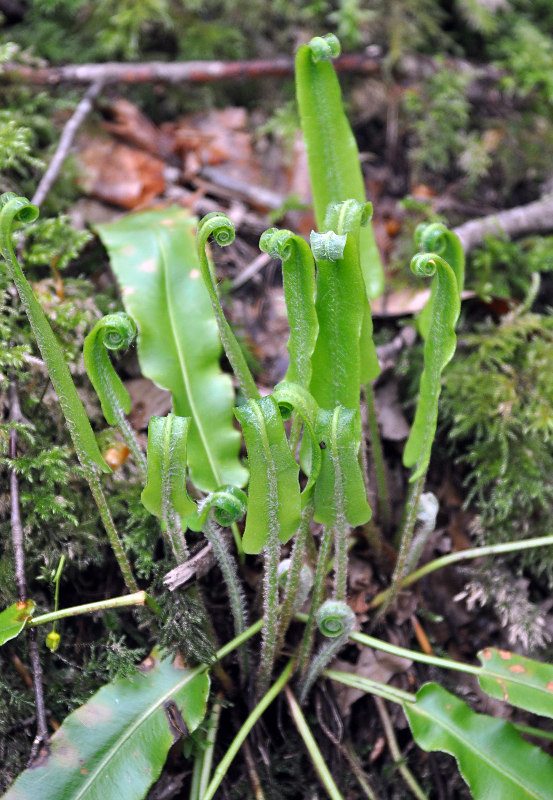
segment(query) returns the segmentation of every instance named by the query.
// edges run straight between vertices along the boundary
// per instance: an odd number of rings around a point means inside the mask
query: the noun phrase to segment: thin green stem
[[[399,584],[399,588],[405,588],[438,569],[462,561],[490,555],[495,555],[546,546],[553,546],[553,535],[549,535],[520,541],[491,545],[468,549],[440,557],[430,562],[402,579]],[[369,608],[377,608],[385,602],[391,591],[392,586],[376,595],[369,604]]]
[[[201,800],[212,800],[240,747],[266,709],[280,693],[292,675],[294,666],[294,660],[290,660],[281,675],[259,702],[247,718],[216,768],[212,780]]]
[[[117,426],[131,454],[143,485],[147,480],[147,461],[145,456],[141,449],[136,436],[129,422],[121,410],[117,417]]]
[[[515,728],[521,733],[529,735],[534,737],[541,738],[545,739],[549,741],[553,741],[553,731],[546,731],[532,726],[528,726],[516,723],[512,723]]]
[[[301,571],[305,561],[305,553],[310,524],[314,511],[313,501],[309,501],[302,513],[302,521],[294,542],[290,560],[290,566],[287,575],[285,597],[280,612],[279,628],[277,638],[277,651],[281,646],[293,615],[295,603],[299,587]]]
[[[120,568],[127,588],[132,593],[137,592],[138,586],[133,575],[131,567],[124,550],[113,520],[98,476],[93,467],[83,464],[85,476],[98,509],[103,524],[109,539],[111,546]]]
[[[383,684],[365,677],[335,670],[325,670],[323,674],[325,677],[356,689],[382,697],[398,704],[413,703],[416,701],[416,696],[412,694],[391,686]]]
[[[26,627],[33,627],[53,622],[59,619],[110,609],[141,605],[147,605],[158,617],[161,613],[161,609],[157,602],[144,591],[138,591],[136,593],[108,599],[59,610],[34,617],[29,619]]]
[[[323,533],[314,581],[313,590],[313,597],[308,617],[307,617],[303,640],[301,645],[298,665],[300,674],[303,678],[307,671],[315,633],[315,614],[322,602],[325,588],[325,581],[327,569],[327,565],[332,543],[332,534],[330,529],[326,528]]]
[[[246,629],[247,621],[246,607],[235,565],[219,528],[210,514],[203,530],[204,535],[211,546],[220,568],[226,585],[233,617],[235,634],[240,635]],[[246,647],[240,647],[240,665],[242,681],[245,682],[248,672],[248,656]]]
[[[244,565],[245,561],[245,553],[243,548],[242,539],[236,522],[233,522],[230,527],[232,532],[237,552],[240,565]]]
[[[297,701],[289,687],[285,686],[284,691],[290,710],[293,719],[297,729],[301,736],[317,773],[327,793],[332,800],[344,800],[333,779],[331,774],[326,765],[324,758],[308,725]]]
[[[384,701],[381,697],[375,696],[374,700],[378,711],[392,758],[406,784],[414,796],[419,800],[428,800],[426,795],[407,766],[401,753],[390,717]]]
[[[482,668],[476,666],[439,657],[397,646],[371,636],[358,632],[351,632],[349,638],[358,643],[375,649],[408,659],[432,665],[446,669],[451,669],[479,676],[482,672]]]
[[[278,599],[278,567],[281,548],[277,530],[270,530],[269,538],[264,551],[264,573],[263,577],[264,609],[263,639],[257,688],[258,695],[264,694],[270,681],[276,656],[279,606]]]
[[[374,392],[372,384],[368,383],[364,386],[370,436],[370,443],[376,477],[376,482],[378,505],[382,527],[387,532],[390,528],[390,504],[387,475],[376,411]]]
[[[209,781],[212,765],[215,745],[222,708],[220,701],[215,703],[208,721],[206,735],[206,745],[203,757],[199,782],[198,795],[198,800],[202,800],[205,794]]]
[[[199,786],[201,773],[203,764],[204,754],[203,750],[199,750],[196,754],[195,753],[193,766],[191,783],[188,800],[201,800],[201,796],[199,793]]]
[[[383,617],[394,600],[400,588],[410,548],[418,513],[419,502],[426,476],[426,470],[411,485],[407,499],[402,522],[396,541],[399,545],[399,551],[387,596],[374,622]]]

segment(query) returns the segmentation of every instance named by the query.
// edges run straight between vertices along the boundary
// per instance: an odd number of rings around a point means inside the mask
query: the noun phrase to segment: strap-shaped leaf
[[[35,603],[31,600],[19,602],[13,604],[0,613],[0,646],[6,642],[17,637],[23,629],[28,621],[33,615],[36,609]]]
[[[553,718],[553,665],[537,661],[503,650],[489,647],[479,652],[478,657],[482,666],[482,671],[478,678],[481,687],[488,695],[537,714]]]
[[[441,223],[420,224],[415,231],[415,243],[422,252],[434,252],[441,256],[451,267],[457,280],[458,289],[460,297],[464,288],[465,268],[465,255],[460,241],[457,235]],[[434,301],[436,289],[436,279],[433,279],[430,298],[418,317],[417,324],[418,329],[423,339],[427,339],[432,313],[432,305]]]
[[[549,800],[553,783],[553,760],[538,748],[526,742],[509,722],[473,712],[465,703],[435,683],[428,683],[417,692],[415,703],[405,703],[404,707],[415,741],[426,751],[444,751],[454,756],[475,800],[521,800],[528,797],[537,800]]]
[[[300,385],[286,381],[282,381],[275,387],[273,395],[277,403],[283,419],[288,419],[293,412],[300,418],[304,426],[304,435],[308,436],[310,448],[310,458],[301,464],[308,476],[308,480],[301,495],[303,509],[308,501],[320,472],[322,458],[321,451],[315,428],[319,409],[312,395]]]
[[[353,526],[364,524],[371,518],[371,510],[367,502],[366,491],[358,456],[361,439],[361,423],[359,410],[348,409],[338,406],[332,410],[319,410],[316,426],[316,434],[322,454],[321,470],[316,483],[314,497],[315,507],[314,520],[329,526],[337,525],[340,515],[344,515],[346,522]]]
[[[109,314],[99,320],[85,339],[83,350],[83,356],[86,370],[90,380],[100,400],[103,414],[108,424],[114,426],[119,424],[122,414],[129,414],[131,407],[130,397],[121,380],[117,374],[109,358],[107,350],[118,350],[128,348],[132,343],[136,335],[136,327],[131,317],[126,313]]]
[[[348,408],[357,408],[360,400],[361,366],[360,359],[360,340],[366,301],[359,265],[357,246],[353,235],[348,234],[342,254],[332,252],[326,243],[327,238],[332,243],[332,235],[341,241],[345,236],[330,233],[324,234],[312,233],[311,238],[313,250],[317,264],[317,293],[316,308],[319,325],[318,337],[312,359],[313,374],[310,386],[311,393],[321,408],[332,408],[339,403]],[[334,260],[329,260],[328,256],[333,256]]]
[[[243,546],[246,553],[260,553],[272,534],[276,532],[281,542],[286,543],[298,530],[301,520],[300,488],[298,479],[299,469],[290,451],[281,415],[276,402],[272,395],[256,400],[252,400],[235,409],[235,414],[242,428],[247,449],[250,474],[248,493],[248,511],[243,539]]]
[[[113,223],[98,226],[98,231],[109,254],[113,269],[120,284],[126,309],[136,322],[139,330],[138,355],[143,374],[172,393],[174,414],[191,418],[188,452],[191,480],[201,490],[212,491],[226,483],[242,486],[247,482],[247,472],[238,459],[240,436],[231,423],[234,397],[230,376],[222,374],[219,363],[221,349],[209,295],[202,281],[193,232],[193,220],[184,209],[172,208],[129,215]]]
[[[196,505],[188,495],[186,487],[187,441],[191,422],[190,418],[177,416],[171,413],[165,417],[152,416],[149,422],[147,452],[147,483],[141,495],[142,503],[151,513],[165,521],[171,519],[171,509],[175,510],[181,517],[195,513]]]
[[[271,228],[263,233],[260,240],[260,249],[270,254],[272,258],[280,258],[282,262],[283,284],[284,294],[290,331],[290,335],[287,345],[290,357],[290,362],[284,381],[299,384],[305,388],[309,387],[312,371],[311,360],[318,332],[318,322],[315,307],[315,297],[316,289],[314,260],[308,244],[302,237],[294,234],[290,231]]]
[[[455,353],[456,341],[455,328],[460,310],[460,297],[456,277],[450,266],[439,255],[432,253],[418,254],[412,259],[411,268],[415,274],[428,277],[436,275],[436,289],[428,335],[424,347],[424,368],[420,382],[419,396],[413,425],[404,450],[403,459],[404,467],[416,467],[410,479],[411,483],[425,473],[428,466],[437,423],[439,397],[441,390],[441,373]]]
[[[0,198],[0,247],[26,313],[58,399],[79,460],[83,466],[105,472],[112,472],[101,454],[89,421],[72,379],[60,346],[52,330],[44,312],[25,277],[16,257],[12,243],[12,226],[14,221],[31,222],[38,217],[38,208],[34,206],[24,197],[18,197],[12,193],[5,193]]]
[[[246,361],[244,354],[232,330],[223,313],[216,290],[212,269],[207,257],[206,248],[208,240],[212,236],[218,245],[222,247],[229,246],[235,239],[235,228],[231,221],[225,214],[218,212],[212,212],[201,219],[199,223],[196,238],[196,246],[203,279],[210,297],[214,314],[219,330],[219,334],[226,354],[242,392],[246,398],[259,398],[259,393]]]
[[[24,771],[4,796],[5,800],[109,800],[123,797],[127,800],[141,800],[160,773],[171,745],[183,735],[187,736],[198,727],[205,715],[209,681],[204,668],[186,669],[180,666],[179,659],[168,658],[161,661],[155,652],[141,666],[140,671],[130,677],[118,679],[102,688],[84,705],[69,715],[51,739],[36,765]]]
[[[331,203],[337,203],[352,198],[363,204],[367,200],[356,141],[344,111],[340,87],[331,59],[339,55],[340,45],[336,37],[330,34],[324,37],[318,37],[298,49],[295,62],[296,78],[296,93],[303,135],[306,147],[317,225],[322,232],[327,206]],[[374,298],[383,293],[384,279],[380,258],[370,225],[359,232],[359,248],[361,255],[361,267],[368,298]]]

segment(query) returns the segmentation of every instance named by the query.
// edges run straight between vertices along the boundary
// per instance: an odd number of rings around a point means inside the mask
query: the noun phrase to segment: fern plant
[[[38,614],[34,600],[23,596],[0,613],[0,644],[13,641],[24,631],[85,613],[114,613],[118,608],[142,608],[152,637],[159,642],[134,673],[115,678],[69,716],[4,796],[8,800],[34,797],[89,800],[115,791],[140,800],[159,774],[172,744],[194,732],[205,719],[205,737],[195,753],[190,800],[212,800],[247,735],[270,704],[282,693],[320,781],[332,800],[343,798],[302,711],[322,675],[403,706],[416,742],[424,749],[452,752],[476,800],[490,796],[547,798],[553,775],[553,759],[524,740],[512,724],[477,713],[436,683],[427,683],[415,694],[351,673],[326,669],[347,640],[424,663],[477,676],[483,691],[533,713],[553,717],[553,668],[505,651],[484,648],[478,667],[410,650],[356,631],[356,616],[348,604],[348,549],[353,529],[369,521],[360,407],[363,387],[372,416],[371,383],[380,370],[372,337],[370,300],[383,289],[382,270],[370,226],[371,204],[366,202],[358,155],[331,61],[340,51],[337,38],[329,34],[299,48],[296,58],[297,97],[309,164],[318,229],[308,243],[288,231],[268,230],[260,246],[281,261],[290,330],[290,366],[285,380],[262,398],[221,305],[206,247],[211,236],[219,247],[233,243],[234,227],[225,214],[208,214],[192,234],[192,221],[182,209],[166,209],[130,217],[99,228],[121,287],[127,313],[106,317],[90,331],[84,345],[86,365],[108,423],[118,425],[141,473],[145,459],[127,419],[130,401],[106,351],[129,345],[138,329],[138,355],[143,373],[172,392],[173,413],[150,419],[142,504],[155,517],[176,564],[167,579],[176,588],[189,568],[189,530],[202,533],[223,577],[234,636],[217,647],[206,624],[202,649],[175,650],[175,626],[184,638],[195,628],[195,642],[207,615],[200,589],[168,599],[155,583],[139,590],[128,537],[121,538],[106,498],[102,474],[109,473],[56,337],[18,262],[12,242],[13,223],[33,223],[38,211],[27,199],[9,193],[1,196],[0,231],[3,259],[29,320],[63,412],[81,471],[86,478],[128,593],[60,609],[55,595],[54,611]],[[418,231],[417,243],[424,249],[411,260],[413,272],[434,280],[429,305],[419,324],[426,344],[415,420],[403,455],[411,486],[398,536],[398,559],[390,588],[371,603],[384,610],[400,588],[440,565],[434,563],[406,576],[405,571],[436,430],[442,373],[454,354],[464,265],[458,240],[440,224]],[[216,700],[207,716],[211,675],[229,690],[233,681],[219,663],[233,653],[237,659],[237,681],[251,701],[240,728],[219,763],[212,769],[214,745],[222,711]],[[263,608],[251,624],[240,579],[240,561],[262,554]],[[219,369],[221,343],[241,391],[241,403],[236,408],[231,379]],[[411,792],[421,799],[425,793],[404,764],[402,772]],[[239,460],[240,439],[232,418],[241,426],[247,453],[247,467]],[[553,543],[553,535],[520,542],[525,549]],[[303,625],[299,641],[287,635],[292,619]],[[128,667],[129,653],[113,639],[112,648]],[[257,658],[248,642],[260,633]],[[282,545],[290,544],[289,560],[282,565]],[[313,521],[323,528],[316,539]],[[470,552],[476,558],[490,548]]]

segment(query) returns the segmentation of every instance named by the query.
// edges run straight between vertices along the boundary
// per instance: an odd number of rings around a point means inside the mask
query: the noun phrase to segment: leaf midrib
[[[484,750],[473,745],[470,738],[465,738],[457,728],[452,727],[441,717],[436,716],[429,712],[423,707],[417,708],[416,702],[410,707],[416,712],[429,719],[431,723],[441,725],[450,735],[459,740],[473,753],[480,757],[492,768],[501,775],[505,775],[512,783],[527,792],[533,792],[528,795],[536,800],[550,800],[546,796],[540,793],[536,794],[537,790],[524,784],[518,775],[513,775],[507,767],[503,767],[500,763],[495,761],[492,756],[487,756],[483,759]],[[460,760],[455,753],[452,753],[458,763],[460,764]]]
[[[77,793],[70,800],[79,800],[79,798],[85,797],[85,793],[117,754],[128,740],[149,717],[158,710],[163,703],[170,699],[173,694],[179,691],[189,682],[200,675],[204,671],[205,667],[198,667],[184,676],[182,680],[176,684],[161,697],[157,701],[154,705],[149,706],[143,714],[139,716],[135,722],[126,728],[124,732],[104,758],[100,762],[97,767],[90,775]]]
[[[200,416],[197,412],[195,400],[191,388],[191,383],[179,337],[172,300],[172,295],[169,291],[169,283],[168,279],[169,263],[166,246],[162,236],[155,230],[155,236],[158,243],[162,268],[165,295],[168,311],[171,330],[177,353],[182,376],[193,418],[204,448],[215,482],[220,485],[221,479],[213,459]]]

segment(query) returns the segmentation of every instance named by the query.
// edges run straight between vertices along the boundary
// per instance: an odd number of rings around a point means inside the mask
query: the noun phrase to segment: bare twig
[[[19,601],[24,603],[27,599],[27,589],[25,573],[24,540],[20,509],[19,483],[16,469],[10,469],[11,521],[11,530],[14,553],[15,577]],[[33,761],[42,745],[46,742],[48,735],[45,706],[42,683],[42,672],[35,630],[29,629],[27,633],[30,660],[33,677],[33,685],[35,697],[37,726],[37,731],[32,748],[29,763]],[[9,418],[11,422],[24,422],[25,420],[20,407],[16,384],[13,380],[9,386],[8,394],[9,408]],[[9,459],[17,459],[17,430],[11,429],[9,439]]]
[[[89,84],[100,81],[106,84],[122,83],[129,84],[162,82],[171,83],[205,84],[225,80],[252,79],[267,77],[285,77],[294,73],[294,62],[293,58],[278,58],[269,60],[251,60],[227,62],[218,61],[161,62],[81,64],[37,68],[13,63],[3,65],[1,77],[4,81],[23,81],[36,85]],[[444,67],[458,72],[469,73],[474,79],[473,86],[469,87],[469,97],[472,88],[480,98],[482,93],[479,84],[496,84],[505,72],[488,64],[475,66],[460,58],[448,58],[442,63],[428,56],[413,55],[402,58],[396,65],[395,74],[408,83],[427,78]],[[378,49],[373,54],[372,49],[365,53],[345,55],[335,61],[337,71],[381,75],[386,55]]]
[[[55,152],[46,171],[42,177],[31,201],[35,205],[40,206],[44,200],[58,176],[78,130],[92,109],[94,101],[103,87],[103,83],[99,80],[91,85],[79,102],[74,112],[64,127]]]
[[[529,204],[498,212],[479,219],[471,220],[453,229],[459,238],[466,254],[483,243],[484,237],[491,236],[505,235],[509,238],[515,238],[532,233],[545,233],[553,230],[553,195],[547,195],[541,199]]]

